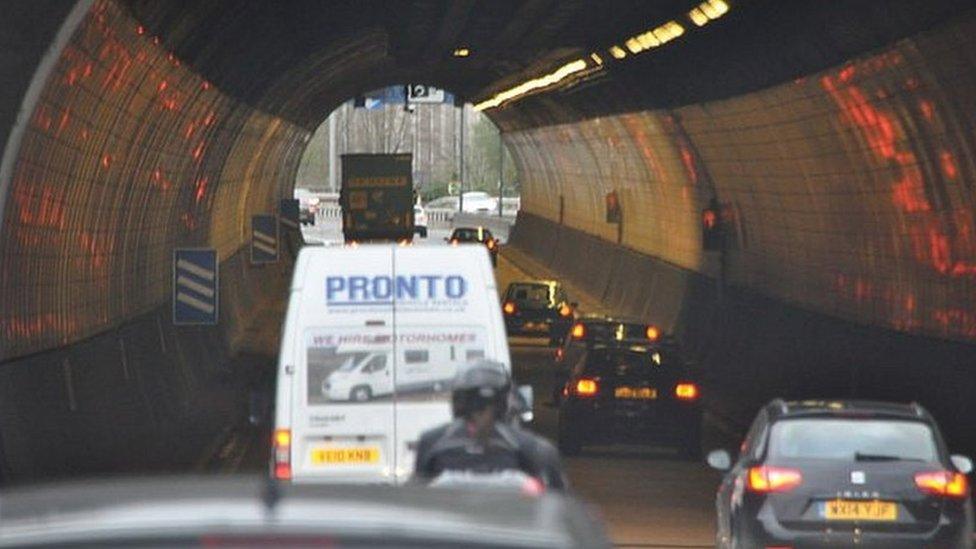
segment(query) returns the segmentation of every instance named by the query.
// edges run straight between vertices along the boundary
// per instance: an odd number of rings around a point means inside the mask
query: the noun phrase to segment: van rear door
[[[309,263],[302,289],[302,311],[297,374],[293,378],[293,442],[292,457],[293,477],[296,482],[392,482],[396,456],[392,386],[393,367],[392,248],[388,246],[366,246],[359,248],[321,250],[325,255]]]
[[[417,441],[421,433],[451,420],[450,387],[458,367],[477,359],[487,358],[511,365],[492,267],[485,246],[471,244],[454,247],[397,247],[394,252],[397,289],[394,302],[394,371],[397,396],[394,402],[395,410],[396,455],[395,474],[401,482],[412,474]]]

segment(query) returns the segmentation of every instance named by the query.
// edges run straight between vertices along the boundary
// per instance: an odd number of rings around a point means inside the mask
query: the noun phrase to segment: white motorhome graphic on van
[[[449,390],[458,366],[485,356],[485,344],[483,330],[479,327],[452,327],[436,326],[427,328],[412,327],[409,331],[385,337],[379,337],[356,333],[311,335],[308,356],[308,398],[310,403],[337,401],[365,402],[397,393],[403,398],[413,400],[429,400],[433,393],[443,393]]]

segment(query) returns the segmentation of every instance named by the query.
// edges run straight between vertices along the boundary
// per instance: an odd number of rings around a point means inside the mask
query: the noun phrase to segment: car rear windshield
[[[626,376],[641,375],[649,375],[666,371],[675,371],[674,366],[681,366],[680,362],[674,354],[663,351],[649,348],[641,348],[640,350],[622,349],[592,350],[588,357],[586,365],[586,372],[595,375],[622,375]]]
[[[803,458],[851,461],[884,460],[907,460],[931,462],[937,460],[937,452],[933,432],[929,426],[921,422],[904,420],[849,418],[803,418],[781,420],[773,425],[770,436],[769,453],[772,458]]]
[[[483,229],[482,230],[472,228],[470,229],[456,229],[453,233],[451,238],[462,241],[479,241],[486,240],[491,237],[491,233],[487,230]]]
[[[588,325],[585,333],[588,340],[595,341],[610,341],[639,340],[646,339],[646,334],[647,326],[643,324],[608,322],[596,322]]]
[[[523,304],[549,305],[551,299],[551,287],[545,284],[513,284],[509,289],[507,298]]]

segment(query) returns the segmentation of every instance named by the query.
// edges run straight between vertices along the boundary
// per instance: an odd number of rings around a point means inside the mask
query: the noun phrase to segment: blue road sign
[[[179,248],[174,250],[173,261],[173,323],[177,325],[212,325],[217,323],[219,310],[218,259],[216,250],[199,248]]]
[[[298,199],[281,199],[279,203],[279,218],[282,224],[289,228],[296,229],[299,227],[300,218],[299,213],[300,207]]]
[[[251,263],[256,264],[271,263],[276,262],[278,258],[279,240],[278,223],[275,215],[252,215],[251,232]]]

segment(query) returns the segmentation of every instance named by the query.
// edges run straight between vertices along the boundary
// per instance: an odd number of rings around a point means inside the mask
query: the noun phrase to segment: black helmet
[[[508,371],[502,363],[487,360],[480,360],[459,368],[452,387],[452,404],[454,417],[466,417],[475,412],[482,410],[489,405],[493,405],[498,419],[506,418],[511,385],[511,381]]]

